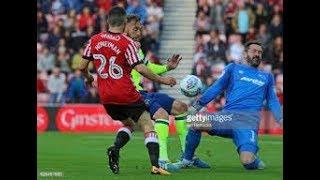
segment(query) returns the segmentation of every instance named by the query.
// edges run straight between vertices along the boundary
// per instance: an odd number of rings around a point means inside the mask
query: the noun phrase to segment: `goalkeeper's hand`
[[[189,108],[188,110],[188,114],[190,115],[194,115],[201,110],[203,106],[202,107],[199,103],[199,101],[195,101]]]
[[[188,115],[194,115],[198,112],[196,108],[192,106],[188,108]]]

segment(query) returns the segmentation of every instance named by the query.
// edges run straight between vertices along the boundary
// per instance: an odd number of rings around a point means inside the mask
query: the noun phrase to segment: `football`
[[[188,97],[194,97],[198,95],[201,91],[202,87],[202,83],[200,79],[196,76],[192,75],[189,75],[182,79],[182,81],[180,83],[180,89],[181,93]]]

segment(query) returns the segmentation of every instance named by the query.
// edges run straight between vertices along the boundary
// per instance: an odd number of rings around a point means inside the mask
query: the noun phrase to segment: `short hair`
[[[217,34],[218,35],[220,35],[219,29],[215,28],[211,30],[210,33],[213,32]]]
[[[245,46],[245,51],[249,51],[248,50],[250,46],[250,45],[254,44],[262,47],[262,43],[258,41],[254,40],[250,41],[249,41],[245,43],[244,48]]]
[[[122,25],[126,22],[126,12],[123,8],[118,6],[114,6],[109,12],[107,21],[108,21],[109,26],[116,27],[118,27]]]
[[[134,14],[129,14],[131,15],[127,15],[127,22],[129,23],[133,21],[138,22],[140,21],[140,17]]]

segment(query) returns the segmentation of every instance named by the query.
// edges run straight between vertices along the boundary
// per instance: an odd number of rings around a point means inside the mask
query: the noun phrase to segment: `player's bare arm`
[[[91,61],[82,58],[80,62],[79,68],[81,71],[86,80],[86,84],[89,86],[92,86],[92,83],[94,80],[93,76],[88,73],[88,66],[90,62]]]
[[[143,64],[139,64],[137,65],[133,68],[145,77],[153,81],[163,84],[173,86],[177,83],[176,82],[175,78],[169,76],[165,77],[160,76],[154,73]]]

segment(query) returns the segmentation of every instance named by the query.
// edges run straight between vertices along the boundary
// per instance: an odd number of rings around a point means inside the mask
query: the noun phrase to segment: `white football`
[[[198,95],[201,91],[202,87],[202,83],[200,79],[196,76],[192,75],[187,75],[186,77],[181,80],[180,85],[180,89],[181,93],[188,97],[194,97]]]

